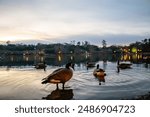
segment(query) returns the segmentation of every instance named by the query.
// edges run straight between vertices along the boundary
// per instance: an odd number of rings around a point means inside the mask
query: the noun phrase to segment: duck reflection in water
[[[52,90],[51,94],[47,95],[47,96],[42,98],[42,99],[51,100],[68,100],[73,99],[74,94],[73,93],[73,89],[66,89],[62,90],[64,89],[59,90],[61,89],[57,89],[53,91]]]
[[[97,68],[93,71],[93,75],[97,78],[98,78],[99,82],[99,85],[101,85],[101,82],[105,82],[105,78],[106,74],[104,70],[100,68],[99,69],[99,64],[97,64]]]

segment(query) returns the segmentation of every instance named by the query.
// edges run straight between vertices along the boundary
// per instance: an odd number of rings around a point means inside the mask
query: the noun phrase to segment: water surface
[[[33,65],[29,65],[5,66],[0,66],[0,99],[23,99],[27,100],[32,99],[38,100],[45,99],[64,99],[83,100],[81,99],[88,100],[111,99],[111,100],[122,99],[131,99],[136,96],[143,94],[144,94],[150,91],[150,71],[149,67],[145,67],[145,63],[133,63],[133,64],[131,69],[120,70],[120,73],[117,72],[117,70],[116,66],[117,62],[115,61],[105,61],[99,60],[95,63],[100,65],[101,68],[105,69],[107,76],[106,74],[105,80],[106,82],[99,85],[99,83],[98,79],[93,76],[93,70],[96,68],[91,68],[87,70],[85,63],[87,62],[83,61],[82,61],[75,64],[75,70],[72,79],[65,84],[66,87],[64,92],[61,90],[62,86],[61,84],[59,85],[60,89],[58,92],[56,89],[56,85],[52,84],[41,84],[41,80],[45,77],[51,73],[56,69],[60,67],[64,67],[65,66],[65,62],[59,65],[50,65],[52,64],[47,65],[46,72],[42,69],[35,69]]]

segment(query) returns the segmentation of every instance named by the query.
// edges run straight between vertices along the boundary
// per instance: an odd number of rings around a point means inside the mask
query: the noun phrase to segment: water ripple
[[[133,65],[132,69],[120,70],[120,73],[117,73],[116,64],[117,63],[114,63],[108,62],[106,67],[105,68],[106,74],[107,74],[105,78],[106,82],[99,85],[99,83],[98,79],[93,76],[93,72],[94,68],[86,70],[86,66],[82,65],[81,69],[80,66],[76,66],[73,77],[70,81],[66,83],[66,87],[70,87],[73,91],[74,95],[73,99],[121,99],[133,97],[140,94],[144,93],[150,90],[150,69],[146,68],[142,65],[138,65],[134,64]],[[56,89],[56,85],[54,84],[41,85],[41,79],[45,77],[51,73],[56,69],[59,67],[53,66],[48,66],[46,71],[42,70],[37,70],[31,67],[23,68],[15,68],[11,69],[8,71],[5,70],[5,68],[0,68],[0,99],[40,99],[44,96],[47,95]],[[102,62],[98,62],[101,66],[102,66]],[[62,86],[60,83],[59,87],[61,88]]]

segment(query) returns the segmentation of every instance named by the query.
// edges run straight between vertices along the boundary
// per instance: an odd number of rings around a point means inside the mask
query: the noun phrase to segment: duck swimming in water
[[[95,63],[93,62],[89,62],[91,63],[87,62],[86,64],[87,70],[90,68],[91,68],[95,67]]]
[[[91,62],[90,63],[88,62],[87,61],[86,66],[90,68],[91,67],[95,67],[95,63]]]
[[[64,88],[65,83],[71,79],[73,75],[74,64],[70,63],[66,64],[66,67],[64,68],[60,68],[54,71],[48,76],[46,78],[42,79],[42,84],[51,83],[56,84],[57,85],[57,89],[58,89],[58,84],[61,83],[63,84],[63,90]]]
[[[35,65],[35,68],[38,69],[44,69],[44,72],[47,66],[45,62],[42,63],[39,63]]]
[[[122,69],[132,68],[131,67],[132,64],[130,63],[120,63],[119,59],[117,62],[117,67],[121,68]]]
[[[93,71],[93,75],[97,78],[98,78],[99,82],[99,85],[101,85],[101,82],[105,82],[105,78],[106,74],[104,70],[100,68],[99,69],[99,64],[98,64],[96,69]]]

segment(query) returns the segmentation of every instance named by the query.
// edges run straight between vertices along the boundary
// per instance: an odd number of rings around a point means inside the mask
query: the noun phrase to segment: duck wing
[[[69,69],[63,68],[59,68],[61,69],[58,69],[53,72],[51,73],[53,74],[51,74],[44,79],[42,80],[45,80],[41,83],[44,84],[50,82],[54,80],[61,81],[59,82],[64,82],[68,80],[72,77],[73,74],[71,70]]]
[[[63,81],[71,78],[73,74],[72,70],[70,69],[64,68],[62,69],[57,72],[53,73],[53,75],[49,78],[52,79],[59,80]]]
[[[42,81],[47,79],[56,73],[62,70],[63,69],[65,68],[60,68],[55,70],[53,72],[45,78],[42,79]]]

